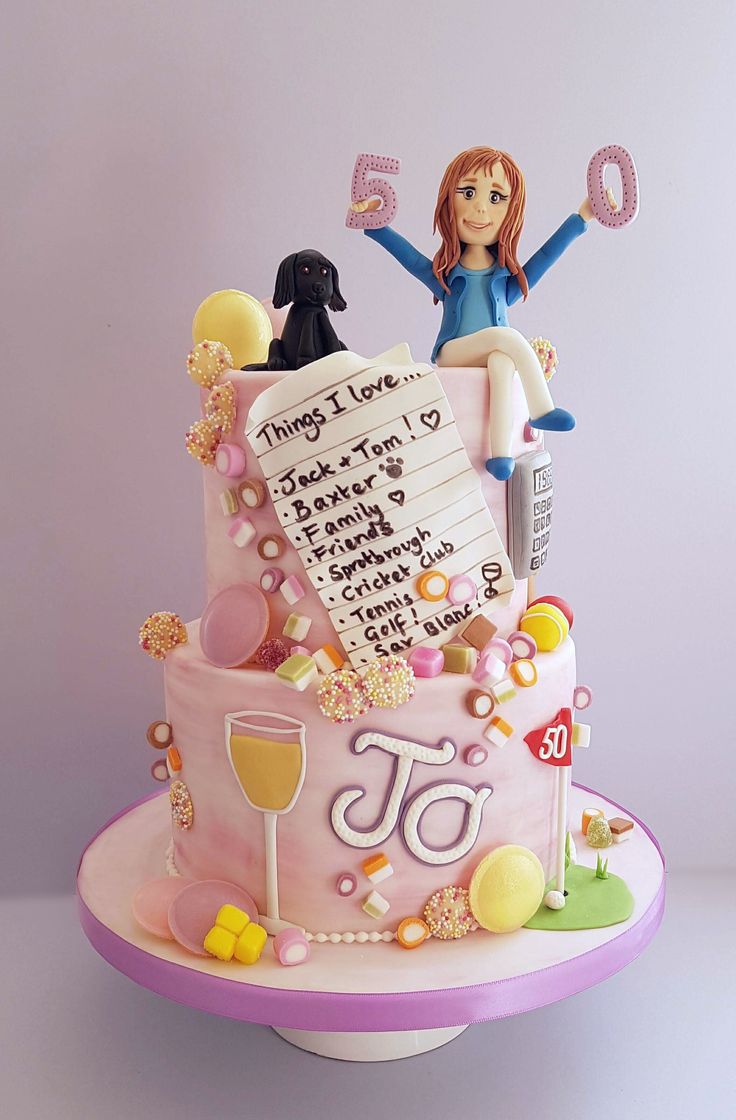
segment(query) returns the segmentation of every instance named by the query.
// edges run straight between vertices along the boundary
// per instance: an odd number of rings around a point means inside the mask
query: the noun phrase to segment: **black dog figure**
[[[330,260],[316,250],[308,249],[287,256],[278,268],[272,305],[277,308],[292,304],[285,322],[281,338],[271,340],[267,363],[244,366],[245,370],[293,370],[298,369],[327,355],[348,348],[338,338],[330,321],[326,307],[335,312],[343,311],[347,305],[340,292],[338,272]]]

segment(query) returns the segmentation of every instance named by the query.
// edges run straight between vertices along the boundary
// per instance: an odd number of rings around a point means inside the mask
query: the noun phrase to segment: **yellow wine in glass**
[[[266,913],[260,920],[270,934],[292,924],[280,919],[278,893],[278,865],[276,832],[278,816],[292,810],[302,788],[306,770],[306,728],[301,721],[267,712],[245,711],[225,715],[226,747],[230,763],[243,795],[250,806],[264,815],[266,874]]]

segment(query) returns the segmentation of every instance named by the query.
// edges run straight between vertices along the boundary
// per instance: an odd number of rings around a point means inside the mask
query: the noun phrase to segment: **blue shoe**
[[[555,408],[547,413],[536,419],[530,419],[531,426],[537,429],[552,431],[569,431],[575,428],[576,423],[575,418],[572,414],[561,408]]]
[[[505,481],[511,476],[515,468],[515,460],[510,457],[494,457],[487,460],[485,464],[486,471],[499,481]]]

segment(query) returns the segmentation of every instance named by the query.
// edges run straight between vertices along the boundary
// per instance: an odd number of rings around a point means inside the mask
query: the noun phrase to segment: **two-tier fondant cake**
[[[590,164],[588,199],[522,268],[517,255],[525,202],[523,175],[505,153],[479,148],[462,153],[447,167],[434,217],[443,245],[431,261],[392,230],[396,196],[388,181],[368,173],[396,174],[399,162],[365,155],[356,164],[348,226],[362,228],[428,288],[443,311],[432,365],[415,361],[405,343],[369,360],[344,347],[329,316],[345,307],[333,262],[311,249],[282,261],[269,310],[243,292],[215,292],[197,311],[188,371],[200,387],[202,414],[187,434],[187,449],[203,466],[208,600],[201,620],[184,625],[176,615],[154,613],[140,630],[143,649],[164,661],[166,716],[148,729],[158,777],[171,782],[172,842],[160,851],[160,876],[142,884],[131,905],[142,926],[202,954],[254,964],[272,935],[275,955],[284,965],[308,962],[311,943],[398,941],[395,951],[418,948],[429,936],[450,941],[510,932],[525,925],[557,929],[622,922],[631,915],[632,895],[601,859],[584,869],[568,832],[567,795],[574,751],[588,745],[590,689],[577,678],[570,606],[537,583],[549,544],[553,497],[552,466],[543,433],[570,431],[575,421],[549,394],[557,356],[550,341],[525,339],[508,325],[507,308],[531,289],[594,216],[606,225],[625,224],[636,212],[635,178],[628,154],[612,147]],[[591,807],[583,827],[592,849],[626,839],[633,826]],[[621,168],[624,197],[619,209],[604,196],[602,170],[611,161]]]

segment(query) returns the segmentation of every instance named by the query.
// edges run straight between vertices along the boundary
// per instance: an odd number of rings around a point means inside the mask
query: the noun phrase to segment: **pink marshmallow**
[[[246,455],[244,450],[239,444],[220,443],[215,454],[215,467],[218,473],[227,477],[238,477],[243,474],[246,464]]]
[[[447,599],[454,605],[462,604],[474,599],[477,593],[477,586],[473,579],[468,575],[463,574],[455,576],[450,579],[447,595]]]
[[[482,655],[472,675],[474,681],[482,686],[487,687],[495,685],[505,677],[507,671],[507,667],[504,661],[492,653]]]
[[[442,650],[429,647],[419,646],[411,650],[407,660],[414,672],[415,676],[429,678],[438,676],[443,671],[444,663],[444,656]]]
[[[292,575],[284,579],[280,585],[279,590],[286,601],[289,605],[293,605],[305,595],[305,591],[300,581],[297,576]]]
[[[533,659],[536,655],[538,651],[536,641],[532,636],[521,631],[515,631],[509,635],[508,642],[511,648],[514,659]]]
[[[585,685],[577,685],[574,691],[573,705],[576,710],[584,710],[588,708],[592,702],[593,695],[590,687]]]
[[[294,966],[305,962],[310,957],[310,946],[302,930],[297,928],[286,928],[277,933],[273,941],[273,952],[280,964],[287,966]]]
[[[228,535],[237,547],[242,548],[246,546],[255,538],[257,531],[255,527],[248,517],[240,517],[233,520],[228,530]]]
[[[488,759],[488,752],[486,748],[479,744],[474,744],[466,748],[464,755],[464,760],[467,765],[474,767],[481,765]]]
[[[494,655],[504,662],[507,668],[511,663],[513,659],[513,653],[511,645],[505,639],[493,636],[483,649],[482,656],[489,653]]]
[[[272,594],[280,587],[284,580],[285,576],[284,572],[279,568],[275,567],[271,567],[264,570],[260,577],[260,586],[262,590]]]

